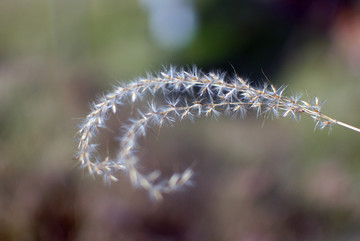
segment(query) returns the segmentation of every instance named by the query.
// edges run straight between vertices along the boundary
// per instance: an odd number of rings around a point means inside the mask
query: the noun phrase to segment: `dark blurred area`
[[[266,76],[276,85],[289,85],[288,94],[302,92],[305,99],[309,96],[317,96],[328,101],[322,110],[331,117],[359,126],[360,79],[360,4],[356,1],[324,0],[258,0],[252,1],[216,0],[103,0],[57,0],[1,0],[0,5],[0,240],[152,240],[156,241],[241,240],[253,241],[298,240],[360,240],[360,166],[359,135],[336,125],[332,133],[313,131],[313,122],[306,117],[299,123],[292,120],[261,120],[250,114],[243,120],[231,120],[225,117],[218,120],[202,119],[192,123],[184,122],[150,135],[144,140],[139,154],[144,173],[159,167],[165,175],[193,166],[195,173],[194,186],[166,196],[162,203],[152,203],[146,193],[131,186],[126,176],[120,176],[120,181],[109,186],[104,185],[100,178],[93,178],[79,168],[73,156],[77,148],[76,135],[78,126],[89,111],[89,104],[117,83],[130,80],[169,65],[188,66],[196,65],[204,71],[215,70],[227,71],[230,77],[236,73],[256,83],[262,83]],[[126,119],[132,111],[126,106],[119,119]],[[116,132],[123,122],[117,122],[113,127]]]

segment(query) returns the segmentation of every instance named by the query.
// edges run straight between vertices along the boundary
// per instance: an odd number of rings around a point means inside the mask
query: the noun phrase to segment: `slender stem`
[[[340,125],[344,127],[355,131],[360,133],[360,129],[356,127],[350,125],[342,122],[340,121],[336,121],[336,124]]]

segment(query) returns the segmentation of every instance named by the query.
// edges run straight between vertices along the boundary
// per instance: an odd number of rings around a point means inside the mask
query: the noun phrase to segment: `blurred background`
[[[288,94],[303,92],[304,98],[316,96],[327,102],[322,109],[327,115],[360,127],[360,5],[358,1],[322,0],[206,0],[77,0],[0,0],[0,240],[190,240],[235,240],[264,241],[287,240],[360,240],[360,167],[359,134],[336,125],[330,135],[325,131],[313,131],[313,121],[304,116],[300,123],[290,120],[258,120],[251,114],[243,120],[231,120],[223,117],[218,120],[200,119],[193,123],[184,122],[148,137],[143,143],[140,153],[144,172],[158,167],[166,173],[181,171],[191,164],[195,171],[194,186],[167,196],[162,203],[153,204],[144,191],[133,188],[125,176],[108,188],[100,178],[93,179],[77,166],[73,156],[76,151],[76,134],[78,126],[89,111],[89,104],[114,84],[128,81],[171,64],[182,66],[196,65],[204,71],[217,69],[242,76],[260,84],[265,80],[262,70],[275,86],[288,85]],[[124,108],[123,118],[129,114],[129,108]]]

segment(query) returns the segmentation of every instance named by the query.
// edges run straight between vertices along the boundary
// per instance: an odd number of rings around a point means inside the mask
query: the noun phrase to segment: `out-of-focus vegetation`
[[[183,3],[173,0],[175,7],[158,0],[154,1],[108,0],[57,1],[53,0],[1,0],[0,5],[0,240],[273,240],[360,240],[360,168],[359,135],[337,126],[331,133],[314,131],[312,121],[305,118],[299,123],[286,120],[262,121],[249,116],[244,120],[199,120],[194,124],[185,122],[163,130],[146,139],[140,154],[144,170],[156,166],[168,173],[193,164],[196,174],[194,187],[167,196],[163,203],[153,205],[143,191],[132,188],[125,177],[108,188],[99,180],[91,178],[75,165],[73,158],[77,144],[74,138],[78,125],[89,110],[89,103],[118,81],[126,81],[167,64],[186,65],[195,64],[204,70],[219,69],[234,73],[233,67],[239,75],[261,82],[265,79],[261,69],[275,85],[287,84],[291,90],[328,100],[322,110],[334,118],[359,126],[360,80],[360,6],[354,1],[290,1],[282,0],[260,1],[200,1]],[[171,30],[182,29],[189,36],[182,42],[175,41]],[[193,17],[193,22],[182,20],[180,13]],[[166,39],[176,42],[167,44]]]

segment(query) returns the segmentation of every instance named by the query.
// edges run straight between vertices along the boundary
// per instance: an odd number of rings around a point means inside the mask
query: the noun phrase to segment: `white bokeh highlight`
[[[191,41],[194,38],[198,24],[197,15],[193,1],[183,0],[140,0],[141,5],[145,8],[149,15],[149,28],[151,35],[158,45],[164,48],[174,50],[180,49],[187,46]]]

